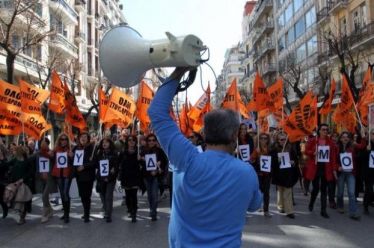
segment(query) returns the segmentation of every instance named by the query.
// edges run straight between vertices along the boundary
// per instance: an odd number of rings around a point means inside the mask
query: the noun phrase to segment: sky
[[[227,49],[237,44],[241,39],[241,29],[242,17],[246,1],[240,0],[120,0],[123,4],[123,9],[124,15],[129,25],[140,33],[142,37],[149,40],[166,38],[165,32],[168,31],[177,36],[182,36],[192,34],[200,38],[203,42],[210,50],[210,59],[208,62],[213,68],[217,76],[220,74],[224,61],[224,56]],[[200,77],[198,73],[194,84],[189,89],[187,95],[192,104],[203,94]],[[215,89],[215,80],[214,75],[208,67],[204,65],[202,70],[203,74],[202,79],[203,87],[207,87],[210,80],[212,90]]]

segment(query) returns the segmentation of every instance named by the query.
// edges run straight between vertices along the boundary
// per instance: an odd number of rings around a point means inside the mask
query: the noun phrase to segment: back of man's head
[[[236,141],[237,134],[239,127],[240,122],[239,121],[239,115],[235,112],[231,110],[227,109],[218,109],[212,111],[205,115],[204,120],[204,130],[205,140],[206,144],[213,145],[227,145],[231,144]]]

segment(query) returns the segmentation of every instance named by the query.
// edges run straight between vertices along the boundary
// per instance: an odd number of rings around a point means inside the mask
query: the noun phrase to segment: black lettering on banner
[[[262,164],[263,165],[261,165],[263,169],[267,170],[268,169],[267,165],[268,159],[266,158],[262,158],[261,160]]]
[[[328,159],[329,157],[329,150],[319,150],[319,151],[318,155],[320,159]]]
[[[344,167],[348,167],[351,166],[352,162],[351,158],[347,156],[346,156],[342,158],[342,164]]]
[[[100,174],[107,174],[108,172],[107,167],[108,167],[106,163],[103,163],[101,167],[102,169],[102,173]]]
[[[152,158],[151,157],[148,161],[148,163],[147,167],[150,168],[155,168],[156,166],[155,160],[154,162]]]
[[[46,168],[46,162],[47,164],[48,160],[43,160],[41,158],[39,162],[42,164],[43,170],[47,169]]]
[[[62,166],[66,165],[67,161],[67,158],[64,156],[59,156],[58,159],[58,164]]]

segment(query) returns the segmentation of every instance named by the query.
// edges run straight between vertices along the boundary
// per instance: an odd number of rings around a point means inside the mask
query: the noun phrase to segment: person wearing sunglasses
[[[320,213],[323,218],[330,218],[326,211],[327,201],[327,192],[328,182],[331,182],[335,180],[333,172],[336,167],[337,152],[337,148],[334,142],[328,136],[329,132],[329,128],[327,124],[320,124],[317,131],[317,137],[310,138],[306,144],[305,153],[308,157],[307,164],[305,170],[305,179],[312,182],[312,190],[310,200],[308,207],[309,211],[313,211],[315,201],[318,195],[319,191],[321,191],[321,209]]]
[[[61,218],[65,223],[69,223],[70,205],[70,193],[69,195],[73,174],[73,167],[72,163],[74,154],[71,150],[70,141],[66,133],[61,133],[58,137],[56,141],[55,146],[50,155],[51,155],[53,162],[52,175],[58,186],[63,207],[63,215]]]
[[[213,110],[205,115],[203,132],[205,137],[206,149],[202,154],[195,147],[181,132],[170,116],[170,106],[184,74],[192,70],[192,76],[196,68],[179,67],[169,76],[159,88],[148,110],[152,126],[162,147],[173,166],[173,203],[169,225],[169,247],[240,247],[242,231],[245,221],[247,211],[255,211],[262,205],[262,194],[259,189],[258,179],[255,171],[252,166],[232,156],[236,148],[239,128],[239,117],[237,113],[228,109],[219,109]]]

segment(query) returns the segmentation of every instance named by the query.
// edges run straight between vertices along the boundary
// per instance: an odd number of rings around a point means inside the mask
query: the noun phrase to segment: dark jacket
[[[9,182],[9,168],[6,160],[4,159],[5,160],[0,160],[0,185],[6,186]]]
[[[291,164],[291,168],[280,168],[280,162],[278,158],[278,153],[281,153],[283,148],[276,144],[275,144],[273,148],[271,153],[272,159],[272,183],[276,185],[284,187],[289,188],[293,187],[297,182],[299,177],[299,171],[297,165],[298,167],[297,155],[296,151],[291,144],[287,144],[283,152],[288,152],[290,157]]]
[[[125,188],[139,187],[141,184],[142,176],[141,167],[141,163],[139,159],[138,161],[138,156],[136,151],[133,153],[125,152],[121,155],[120,172],[119,179],[121,182],[121,186]]]
[[[119,165],[118,157],[116,151],[110,151],[106,152],[102,150],[98,150],[97,154],[94,157],[94,164],[97,171],[96,172],[96,177],[99,182],[111,182],[116,181],[117,175],[118,175]],[[109,175],[107,176],[101,176],[100,173],[100,160],[109,160]]]
[[[371,142],[371,150],[365,150],[364,155],[365,161],[362,161],[361,165],[362,175],[362,179],[367,182],[372,183],[374,182],[374,168],[370,168],[369,165],[370,159],[370,155],[373,150],[374,153],[374,142]]]
[[[90,143],[92,144],[90,144],[83,148],[78,146],[74,147],[73,151],[74,155],[76,150],[84,150],[83,163],[83,167],[85,168],[81,171],[78,171],[78,166],[74,166],[74,174],[76,178],[76,180],[81,182],[94,181],[95,179],[95,170],[96,168],[94,163],[93,160],[94,144]]]

